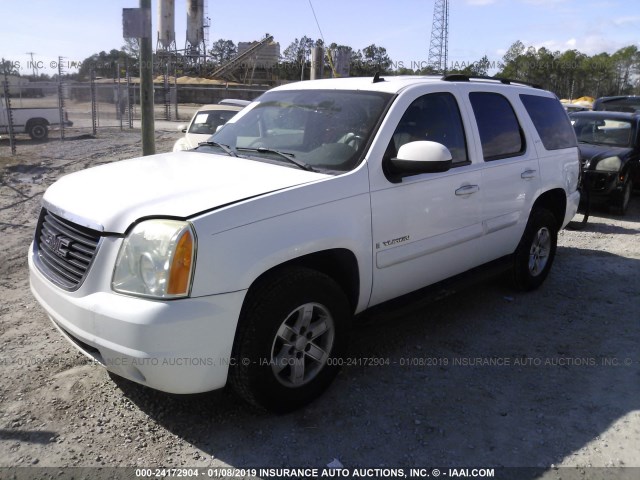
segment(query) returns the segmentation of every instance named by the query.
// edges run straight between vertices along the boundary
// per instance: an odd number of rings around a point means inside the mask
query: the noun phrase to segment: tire
[[[623,187],[622,191],[611,207],[612,212],[617,215],[622,216],[626,213],[630,200],[633,186],[629,174],[627,174],[627,177]]]
[[[46,123],[41,121],[36,121],[31,123],[28,129],[28,133],[31,139],[40,141],[48,139],[48,127]]]
[[[321,394],[332,382],[339,370],[339,362],[333,360],[341,358],[346,349],[351,319],[351,309],[345,294],[331,278],[314,270],[298,267],[292,267],[277,271],[261,280],[249,292],[242,309],[233,349],[230,376],[230,383],[238,395],[248,403],[261,409],[282,413],[293,410],[309,403]]]
[[[533,208],[521,240],[515,252],[512,270],[515,287],[523,291],[530,291],[539,287],[545,280],[551,268],[555,255],[557,243],[557,222],[552,213],[545,209]]]

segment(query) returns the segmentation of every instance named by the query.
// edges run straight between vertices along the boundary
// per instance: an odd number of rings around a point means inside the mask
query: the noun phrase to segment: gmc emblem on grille
[[[64,236],[47,233],[45,236],[45,242],[54,253],[62,258],[66,258],[69,252],[69,247],[72,243],[72,239]]]

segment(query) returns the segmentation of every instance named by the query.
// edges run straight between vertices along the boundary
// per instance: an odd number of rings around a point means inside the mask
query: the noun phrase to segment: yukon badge
[[[404,236],[385,241],[382,242],[382,245],[385,247],[389,246],[408,241],[410,239],[410,235],[405,235],[407,236]],[[376,243],[376,249],[380,249],[380,243]]]

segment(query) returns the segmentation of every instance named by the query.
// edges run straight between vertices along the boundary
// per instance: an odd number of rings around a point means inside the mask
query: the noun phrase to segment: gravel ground
[[[141,154],[138,131],[103,130],[96,139],[83,136],[38,145],[24,138],[18,145],[18,155],[11,158],[7,140],[0,140],[0,296],[0,467],[27,466],[35,478],[40,467],[157,466],[320,467],[342,464],[346,468],[416,466],[541,467],[546,469],[520,478],[559,478],[563,472],[581,471],[581,478],[601,478],[603,471],[583,467],[640,467],[640,197],[636,194],[624,219],[597,211],[584,231],[561,231],[556,262],[545,284],[533,293],[515,293],[500,278],[486,280],[428,303],[414,304],[369,316],[355,326],[350,352],[353,359],[376,358],[387,364],[377,366],[357,364],[345,367],[327,393],[305,409],[281,416],[256,413],[239,402],[229,390],[184,397],[163,394],[108,375],[104,369],[89,362],[60,336],[29,292],[27,254],[44,190],[62,174]],[[169,131],[157,133],[157,152],[168,151],[179,134]]]

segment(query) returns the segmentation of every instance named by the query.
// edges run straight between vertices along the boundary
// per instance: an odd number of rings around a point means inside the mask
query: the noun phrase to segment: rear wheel
[[[29,136],[34,140],[43,140],[47,139],[48,135],[48,128],[46,123],[41,121],[35,121],[29,126],[28,131]]]
[[[268,276],[251,289],[243,307],[234,345],[230,381],[237,393],[250,404],[275,412],[286,412],[307,404],[318,396],[329,386],[339,369],[337,359],[344,355],[351,315],[348,299],[340,288],[330,277],[311,269],[295,267],[283,269]]]
[[[552,213],[545,209],[535,208],[531,213],[524,233],[514,255],[513,274],[514,284],[518,289],[526,291],[538,288],[545,280],[551,268],[555,256],[557,241],[557,222]]]

